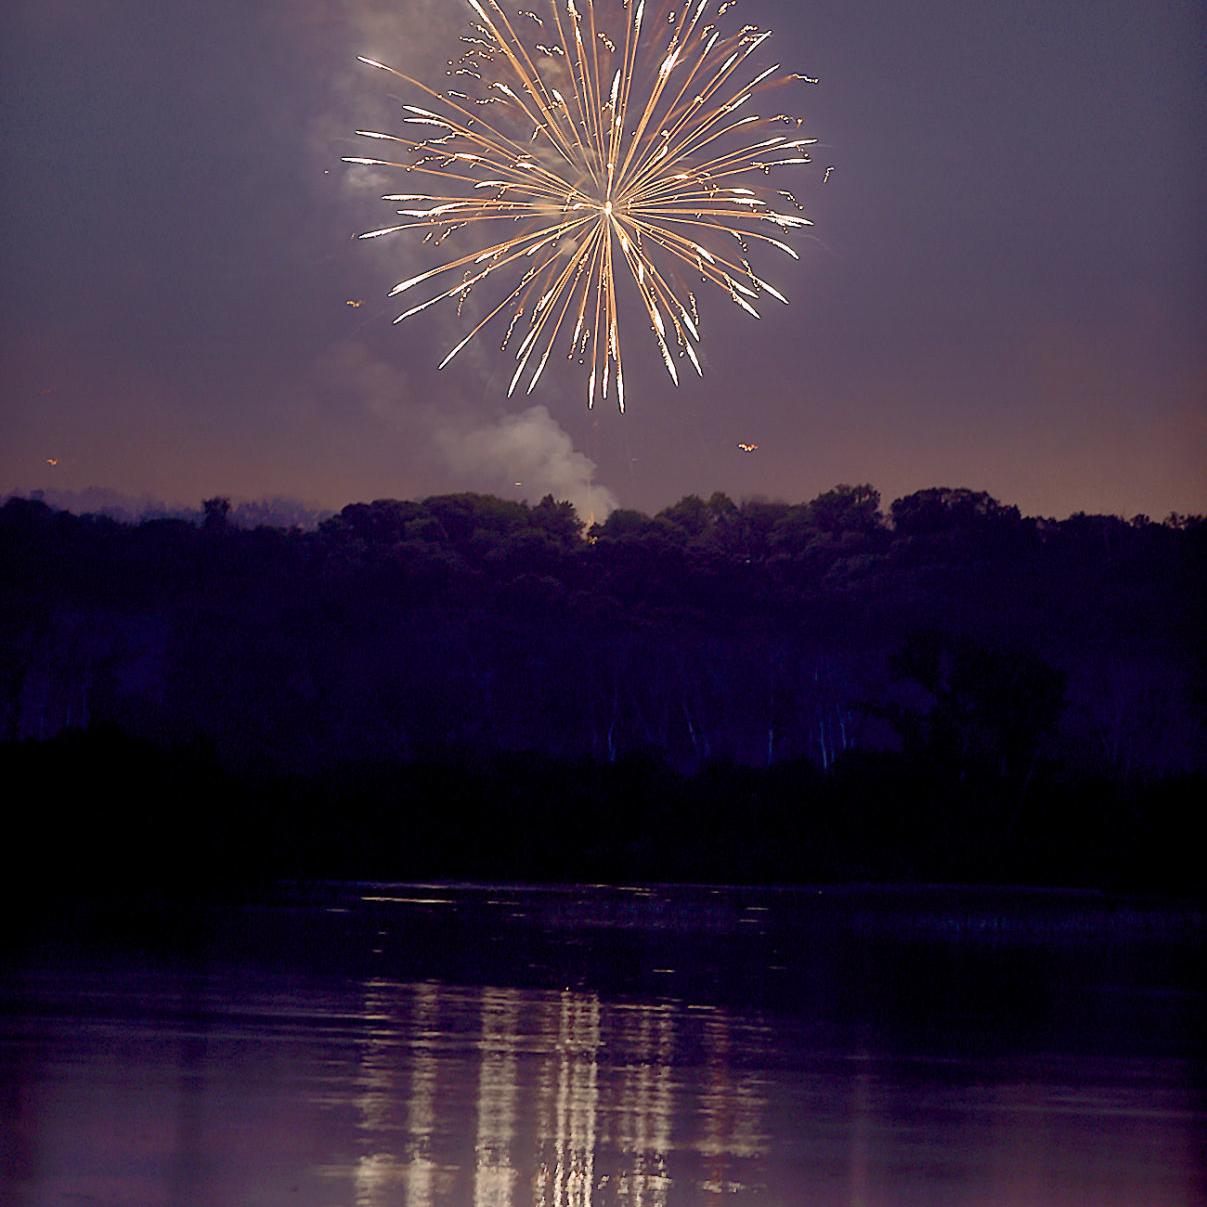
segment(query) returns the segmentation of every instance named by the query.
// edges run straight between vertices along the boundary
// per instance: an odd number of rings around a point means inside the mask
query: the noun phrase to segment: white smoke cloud
[[[597,481],[597,463],[574,447],[573,440],[542,404],[516,414],[482,417],[480,399],[470,401],[453,388],[453,378],[437,398],[422,388],[404,368],[377,355],[362,343],[346,340],[321,356],[315,376],[331,406],[354,409],[370,418],[387,440],[399,440],[399,472],[416,489],[434,492],[472,490],[535,502],[547,494],[572,503],[585,522],[601,521],[619,505],[613,493]]]
[[[323,168],[337,171],[343,199],[365,202],[399,188],[398,172],[360,167],[350,169],[338,161],[343,154],[381,157],[382,147],[354,137],[356,128],[378,128],[393,133],[401,124],[403,102],[417,103],[422,99],[416,90],[412,96],[403,82],[357,60],[362,55],[420,79],[442,79],[446,60],[456,52],[471,8],[454,0],[311,0],[303,7],[308,19],[293,22],[301,37],[319,48],[327,97],[322,110],[313,117],[309,130],[311,152]],[[388,208],[380,212],[383,223],[389,218]]]
[[[551,493],[557,500],[569,500],[581,518],[590,523],[602,520],[619,505],[613,493],[594,479],[598,468],[591,459],[574,448],[572,440],[544,406],[537,405],[521,413],[468,428],[445,427],[436,431],[435,442],[452,470],[461,478],[481,484],[483,489],[512,496],[519,490],[532,501]]]

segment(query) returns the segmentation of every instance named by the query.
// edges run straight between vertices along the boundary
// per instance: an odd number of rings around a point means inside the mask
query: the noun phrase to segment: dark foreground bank
[[[848,753],[825,773],[805,759],[761,769],[716,763],[688,776],[651,757],[628,757],[613,763],[528,756],[343,766],[305,777],[231,772],[204,749],[164,749],[108,731],[67,734],[48,742],[0,745],[0,781],[11,787],[1,871],[6,893],[24,899],[30,886],[61,885],[66,896],[120,900],[148,896],[186,901],[238,896],[283,879],[433,879],[603,883],[654,882],[754,884],[927,883],[1050,885],[1190,896],[1203,895],[1204,871],[1193,836],[1207,785],[1200,775],[1134,784],[1041,771],[1022,788],[947,770],[905,755]]]

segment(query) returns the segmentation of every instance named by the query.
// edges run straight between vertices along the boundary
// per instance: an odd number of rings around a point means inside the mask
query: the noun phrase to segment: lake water
[[[1207,1131],[1202,1064],[1202,920],[1198,912],[1068,894],[946,890],[519,889],[493,886],[341,885],[289,890],[258,908],[227,908],[134,931],[126,942],[42,944],[9,961],[0,981],[0,1203],[204,1207],[541,1207],[948,1204],[1160,1207],[1207,1202],[1203,1168]]]

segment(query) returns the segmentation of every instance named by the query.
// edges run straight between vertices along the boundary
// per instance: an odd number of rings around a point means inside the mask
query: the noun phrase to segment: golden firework
[[[749,24],[727,33],[719,23],[735,1],[695,0],[665,5],[656,18],[644,0],[546,0],[543,10],[515,9],[511,16],[500,0],[466,0],[473,14],[460,57],[447,66],[452,83],[441,92],[375,59],[360,59],[422,93],[426,103],[403,105],[405,135],[362,130],[357,135],[399,146],[399,159],[348,157],[344,161],[437,181],[432,190],[387,194],[403,222],[365,232],[361,240],[424,228],[424,242],[439,248],[460,231],[473,247],[393,287],[391,297],[425,286],[436,291],[395,318],[397,323],[448,299],[462,312],[474,287],[505,282],[439,366],[443,368],[493,320],[506,327],[502,349],[517,341],[509,397],[527,376],[527,392],[533,391],[561,338],[568,358],[588,368],[588,406],[615,387],[619,408],[625,409],[619,302],[627,278],[635,286],[668,373],[678,385],[677,358],[703,373],[694,345],[700,341],[700,314],[689,277],[717,287],[739,308],[758,319],[756,304],[765,294],[787,304],[784,295],[756,273],[750,262],[751,246],[764,244],[799,259],[783,237],[810,225],[794,195],[771,182],[775,170],[809,163],[813,139],[798,136],[803,119],[780,112],[768,117],[750,111],[756,97],[779,85],[813,79],[770,66],[751,76],[749,62],[772,35]],[[604,25],[624,31],[614,39]]]

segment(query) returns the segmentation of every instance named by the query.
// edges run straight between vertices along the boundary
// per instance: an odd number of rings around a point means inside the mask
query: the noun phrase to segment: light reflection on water
[[[365,1041],[360,1056],[357,1126],[366,1149],[354,1168],[357,1207],[432,1207],[441,1202],[472,1202],[473,1207],[591,1207],[599,1202],[666,1207],[672,1183],[669,1167],[676,1125],[683,1130],[685,1104],[702,1127],[692,1148],[703,1160],[705,1190],[737,1191],[734,1162],[761,1156],[763,1102],[755,1077],[732,1074],[728,1061],[731,1032],[727,1012],[713,1008],[696,1008],[705,1061],[699,1084],[689,1084],[676,1066],[676,1028],[683,1009],[667,1002],[604,1004],[596,993],[487,987],[476,992],[432,982],[409,985],[374,979],[364,986]],[[461,1198],[459,1151],[473,1119],[472,1197]],[[476,1085],[476,1100],[470,1109],[465,1094]],[[342,1170],[328,1166],[325,1174],[338,1179]]]
[[[516,1127],[517,1079],[517,1035],[523,996],[515,990],[488,989],[482,992],[483,1023],[480,1044],[481,1057],[475,1152],[474,1207],[512,1207],[517,1174],[511,1160],[511,1148]]]
[[[75,1202],[124,1207],[596,1207],[987,1205],[991,1207],[1183,1207],[1205,1201],[1200,1164],[1207,1133],[1195,1044],[1179,1034],[1203,999],[1174,972],[1101,951],[979,949],[881,945],[808,927],[783,930],[805,907],[773,897],[755,906],[710,891],[702,908],[684,892],[578,892],[569,905],[547,895],[482,890],[479,903],[509,918],[518,904],[545,929],[505,931],[476,907],[469,888],[371,893],[381,914],[350,914],[323,938],[324,907],[282,914],[262,945],[275,952],[286,935],[304,935],[312,959],[292,968],[247,955],[157,966],[147,960],[32,966],[0,977],[0,1202],[29,1207]],[[234,918],[239,934],[270,926],[263,915]],[[767,939],[751,939],[748,912],[766,920]]]

